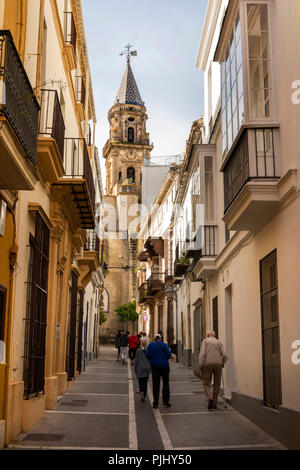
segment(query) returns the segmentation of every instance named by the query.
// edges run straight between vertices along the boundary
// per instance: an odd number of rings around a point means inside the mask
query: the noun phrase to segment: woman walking
[[[151,368],[150,364],[147,359],[145,355],[145,351],[147,347],[148,343],[146,339],[142,337],[140,344],[140,348],[137,349],[136,354],[134,366],[134,370],[139,382],[139,387],[141,399],[144,402],[147,395],[147,388],[148,380]]]

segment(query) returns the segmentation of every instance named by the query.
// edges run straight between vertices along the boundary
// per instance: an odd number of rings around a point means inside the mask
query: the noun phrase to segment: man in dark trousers
[[[162,391],[163,399],[163,407],[167,408],[171,406],[170,401],[169,374],[170,370],[169,365],[169,360],[171,356],[171,352],[167,344],[162,342],[161,334],[156,333],[154,342],[150,343],[149,344],[146,351],[146,357],[149,361],[151,365],[152,372],[153,392],[154,401],[153,402],[153,408],[158,408],[159,401],[160,383],[160,377],[162,377],[163,385]]]
[[[123,333],[121,336],[119,341],[120,345],[121,361],[123,364],[127,364],[128,360],[128,338],[129,332],[127,331],[125,335],[123,331]]]

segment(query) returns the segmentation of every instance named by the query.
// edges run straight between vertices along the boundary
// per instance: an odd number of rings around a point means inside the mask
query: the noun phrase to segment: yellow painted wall
[[[21,57],[22,61],[24,61],[24,55],[26,32],[26,22],[27,0],[5,0],[4,15],[3,28],[11,31],[14,41],[16,47]]]
[[[14,243],[14,226],[13,215],[7,211],[6,223],[5,232],[5,236],[0,238],[0,285],[7,289],[6,304],[6,311],[4,319],[4,325],[5,331],[4,336],[4,340],[6,347],[6,362],[8,357],[8,330],[9,312],[10,287],[9,285],[10,281],[9,258],[9,252]],[[5,364],[0,364],[0,420],[4,419],[5,391],[5,373],[7,365]]]

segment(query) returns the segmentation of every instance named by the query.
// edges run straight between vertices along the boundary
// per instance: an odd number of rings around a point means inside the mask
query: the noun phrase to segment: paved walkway
[[[229,406],[225,410],[225,404],[221,400],[217,410],[209,411],[204,396],[202,384],[198,378],[193,375],[192,371],[173,360],[170,361],[171,408],[164,409],[161,402],[158,409],[152,409],[152,385],[150,377],[147,400],[143,403],[136,392],[138,386],[132,365],[122,365],[116,361],[116,349],[111,346],[102,346],[98,359],[90,363],[85,371],[74,382],[53,410],[45,412],[43,419],[30,432],[19,435],[16,440],[8,444],[11,449],[39,449],[142,450],[245,449],[263,450],[284,449],[280,444]]]

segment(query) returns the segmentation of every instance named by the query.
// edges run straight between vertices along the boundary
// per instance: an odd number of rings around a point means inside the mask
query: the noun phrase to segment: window
[[[135,169],[133,167],[129,167],[127,170],[127,176],[128,182],[134,184],[135,182]]]
[[[278,289],[277,266],[277,253],[276,250],[260,261],[260,276],[261,298],[262,343],[263,353],[264,404],[269,407],[276,408],[282,403],[281,378],[281,367],[279,326],[278,303]]]
[[[240,19],[238,16],[229,42],[225,61],[221,65],[221,107],[222,129],[222,152],[228,152],[232,145],[244,121],[244,99],[243,76],[242,53],[242,45]]]
[[[68,380],[72,380],[75,376],[76,345],[76,332],[78,296],[78,278],[75,272],[72,270],[69,291],[69,312],[68,327],[67,346],[66,365],[66,369],[68,376]]]
[[[213,329],[215,332],[217,339],[218,337],[218,298],[217,296],[213,299],[212,303],[213,311]]]
[[[272,81],[270,61],[269,23],[268,18],[268,4],[259,4],[251,3],[247,5],[247,21],[249,64],[250,86],[250,119],[264,119],[272,117],[273,113],[272,100]]]
[[[132,127],[128,127],[128,142],[134,143],[132,142],[134,142],[134,128]]]
[[[212,222],[214,219],[214,196],[213,173],[213,160],[212,156],[204,156],[204,175],[205,197],[205,222]]]
[[[4,341],[5,337],[5,317],[6,301],[6,297],[7,289],[2,286],[0,286],[0,341]]]
[[[26,398],[40,393],[44,391],[45,344],[46,340],[47,305],[48,283],[49,243],[49,229],[39,214],[37,212],[35,223],[35,235],[30,234],[29,247],[29,259],[27,289],[27,303],[25,323],[24,371],[24,394]]]

